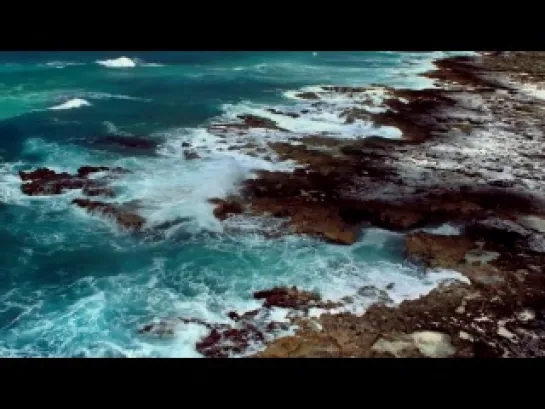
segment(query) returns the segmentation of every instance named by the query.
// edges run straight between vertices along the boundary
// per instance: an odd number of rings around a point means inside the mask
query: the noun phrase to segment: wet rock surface
[[[114,205],[98,201],[94,201],[87,199],[80,198],[78,199],[74,199],[72,203],[77,206],[85,209],[91,213],[99,214],[111,217],[123,228],[131,230],[139,230],[145,225],[145,219],[137,214]]]
[[[121,168],[116,168],[88,166],[84,166],[79,168],[75,175],[64,172],[58,173],[53,170],[46,168],[41,168],[30,172],[20,171],[19,175],[22,181],[27,183],[21,184],[21,189],[23,193],[30,196],[57,195],[65,193],[67,191],[77,189],[83,189],[83,193],[92,196],[104,195],[111,196],[115,194],[112,189],[106,187],[108,179],[115,177],[120,174],[128,172]],[[106,173],[103,178],[93,179],[88,177],[97,173]]]
[[[288,132],[286,129],[279,127],[277,123],[271,119],[253,115],[238,115],[237,118],[243,122],[239,123],[225,123],[215,124],[209,127],[208,131],[213,134],[219,134],[230,131],[235,130],[243,131],[247,131],[253,128],[263,129],[268,130],[272,130],[284,132]]]
[[[267,308],[273,307],[288,308],[295,310],[307,310],[310,308],[331,308],[330,304],[323,303],[319,294],[305,291],[301,291],[294,287],[290,288],[282,287],[276,287],[269,290],[259,291],[253,294],[254,298],[259,300],[263,299],[264,303],[263,306]]]
[[[115,190],[108,186],[109,182],[131,171],[119,167],[91,166],[81,166],[74,175],[66,172],[59,173],[47,168],[41,168],[28,172],[22,171],[18,173],[23,183],[21,187],[22,192],[30,196],[41,196],[60,195],[72,190],[80,190],[83,195],[90,197],[112,198],[116,196]],[[145,223],[145,219],[127,206],[96,201],[85,198],[73,199],[72,204],[85,209],[93,214],[97,214],[111,218],[122,228],[133,231],[141,230]]]
[[[209,199],[210,203],[216,206],[213,212],[215,217],[221,220],[226,220],[229,216],[238,214],[242,213],[244,209],[242,204],[238,201],[234,200],[226,200],[215,198]]]

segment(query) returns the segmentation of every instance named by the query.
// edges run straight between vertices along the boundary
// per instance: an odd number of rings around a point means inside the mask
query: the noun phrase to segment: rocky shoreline
[[[212,124],[207,131],[225,142],[225,150],[235,150],[273,162],[289,161],[295,164],[293,171],[255,171],[255,176],[243,182],[238,196],[210,199],[216,217],[222,221],[239,214],[276,218],[284,221],[281,234],[299,234],[312,236],[340,245],[352,245],[365,227],[375,226],[405,234],[407,261],[433,274],[436,269],[455,270],[466,280],[446,283],[420,298],[393,305],[387,294],[375,287],[363,287],[360,292],[378,299],[362,316],[338,310],[343,304],[321,299],[319,295],[295,288],[276,288],[254,293],[254,299],[264,300],[261,308],[246,312],[229,311],[230,324],[207,323],[190,318],[148,324],[139,330],[143,335],[172,336],[178,323],[196,323],[208,327],[209,333],[195,345],[197,350],[206,357],[252,356],[257,357],[514,357],[545,356],[543,337],[545,330],[545,171],[544,125],[545,91],[538,87],[545,73],[545,52],[493,52],[471,57],[457,57],[436,61],[437,70],[422,75],[435,80],[436,87],[418,90],[371,87],[329,86],[295,95],[310,102],[310,109],[320,110],[331,95],[353,102],[338,115],[347,125],[361,120],[376,123],[377,136],[343,140],[327,134],[296,135],[271,119],[248,114],[238,116],[239,122]],[[46,169],[20,173],[23,194],[32,195],[61,194],[70,189],[81,189],[85,196],[113,197],[116,193],[107,186],[107,181],[124,170],[83,166],[75,176]],[[140,230],[147,221],[132,210],[79,197],[72,203],[89,211],[110,216],[126,229]],[[448,223],[457,227],[459,234],[449,236],[421,231]],[[281,142],[251,135],[253,130],[281,133],[287,137]],[[400,139],[385,138],[378,133],[380,126],[393,127],[403,132]],[[268,112],[295,120],[307,112],[286,112],[270,108]],[[275,321],[272,312],[275,307],[287,311],[288,321]],[[201,159],[189,142],[185,159]],[[374,97],[378,93],[384,96],[378,103]]]
[[[545,106],[535,82],[544,74],[545,55],[541,53],[498,52],[438,61],[436,71],[424,74],[434,79],[439,87],[421,90],[387,89],[386,110],[374,113],[353,109],[346,113],[346,121],[369,117],[377,124],[395,126],[403,132],[402,140],[373,137],[349,142],[323,136],[310,136],[298,140],[296,144],[272,143],[268,146],[283,160],[292,160],[301,165],[291,172],[259,172],[256,178],[246,181],[233,212],[284,218],[288,221],[290,233],[309,234],[336,243],[347,245],[354,243],[362,226],[371,225],[406,233],[406,258],[426,268],[442,268],[459,271],[468,281],[447,283],[420,298],[392,306],[385,300],[370,307],[362,316],[324,311],[320,316],[293,313],[291,320],[297,329],[293,335],[268,340],[253,322],[242,327],[236,321],[224,333],[214,332],[203,341],[207,347],[198,349],[206,356],[227,356],[245,351],[251,340],[267,343],[265,349],[253,356],[260,357],[511,357],[545,356],[543,340],[545,303],[545,233],[543,119],[542,111]],[[459,226],[461,234],[448,236],[414,230],[449,222]],[[365,88],[329,87],[323,93],[340,93],[350,97],[365,92]],[[259,120],[245,118],[244,126],[276,127],[270,122],[260,125]],[[320,101],[320,92],[302,94],[298,97]],[[281,306],[292,311],[301,311],[296,301]],[[253,335],[239,336],[248,332],[248,325],[255,327]],[[292,288],[292,296],[304,292]]]

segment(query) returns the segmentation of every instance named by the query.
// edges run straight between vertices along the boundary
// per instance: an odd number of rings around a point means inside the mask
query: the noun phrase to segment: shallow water
[[[222,150],[217,138],[205,131],[212,120],[231,121],[239,114],[251,113],[277,120],[279,125],[302,136],[322,132],[341,138],[358,138],[377,134],[399,138],[397,129],[379,128],[361,121],[347,126],[337,113],[351,102],[332,99],[323,111],[312,110],[308,101],[294,99],[295,91],[319,85],[380,85],[418,88],[432,85],[431,81],[416,75],[433,67],[432,60],[450,53],[338,52],[160,52],[128,53],[72,52],[0,52],[0,313],[0,356],[199,356],[193,344],[206,330],[194,324],[182,326],[174,339],[158,341],[139,336],[137,327],[156,318],[182,316],[226,322],[226,311],[252,309],[259,305],[251,296],[252,291],[278,285],[296,285],[335,300],[354,293],[364,284],[383,288],[394,282],[390,295],[396,302],[428,292],[439,281],[456,275],[443,271],[426,276],[402,262],[403,236],[377,229],[363,230],[357,243],[350,247],[335,246],[303,237],[263,238],[263,230],[275,228],[274,221],[239,217],[222,224],[215,219],[207,199],[228,194],[256,168],[290,168],[291,163],[272,163],[234,151]],[[114,182],[118,202],[139,201],[150,228],[171,225],[155,234],[126,234],[108,219],[89,215],[69,202],[80,194],[76,190],[59,196],[30,198],[21,194],[17,171],[43,166],[72,173],[82,165],[122,166],[134,172]],[[160,144],[153,152],[140,153],[99,149],[91,142],[109,134],[149,137]],[[268,106],[295,112],[305,107],[310,111],[296,120],[264,111]],[[203,158],[192,161],[184,160],[182,142],[191,142]],[[256,140],[284,140],[287,135],[277,132],[251,131]],[[352,308],[359,313],[374,300],[360,299]]]

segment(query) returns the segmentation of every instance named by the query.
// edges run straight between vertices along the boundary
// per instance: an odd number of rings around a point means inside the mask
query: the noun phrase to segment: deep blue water
[[[137,328],[155,318],[182,315],[221,321],[228,310],[255,308],[250,292],[280,284],[298,285],[334,298],[350,294],[366,283],[382,288],[393,282],[397,283],[391,296],[399,300],[430,288],[437,278],[424,277],[402,264],[402,236],[374,229],[363,232],[356,246],[340,247],[301,237],[267,239],[260,233],[259,220],[243,219],[220,225],[206,199],[228,193],[255,168],[271,165],[250,156],[220,150],[217,141],[204,130],[214,118],[232,119],[237,113],[258,112],[267,105],[295,109],[304,102],[290,98],[290,91],[317,85],[382,85],[419,88],[430,84],[415,75],[432,67],[431,60],[446,53],[335,52],[1,52],[0,65],[0,356],[197,356],[193,343],[205,330],[195,326],[181,326],[175,339],[157,341],[139,336]],[[116,182],[117,202],[139,201],[150,228],[180,219],[184,221],[155,235],[129,234],[102,217],[91,216],[69,203],[80,194],[75,191],[59,196],[30,198],[21,194],[17,171],[43,166],[73,173],[81,165],[123,166],[134,172]],[[340,125],[330,112],[285,125],[305,133],[325,131],[339,132],[339,137],[365,137],[370,124]],[[157,150],[143,154],[123,150],[99,149],[91,142],[111,134],[141,136],[158,142]],[[181,147],[183,141],[191,142],[204,152],[201,160],[185,161]],[[134,67],[112,67],[112,60],[126,56]]]

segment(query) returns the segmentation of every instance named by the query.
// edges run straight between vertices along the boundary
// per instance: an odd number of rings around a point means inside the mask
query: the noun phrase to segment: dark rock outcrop
[[[145,225],[145,219],[139,215],[107,203],[79,198],[81,199],[74,199],[72,203],[80,207],[85,209],[91,213],[100,214],[111,217],[123,228],[131,230],[139,230]]]
[[[21,189],[23,193],[30,196],[57,195],[64,193],[69,190],[82,189],[82,193],[91,196],[114,196],[115,192],[111,189],[107,187],[107,179],[128,172],[124,169],[120,168],[116,168],[88,166],[78,168],[77,174],[73,175],[65,172],[59,173],[46,168],[42,168],[29,172],[18,172],[23,182],[28,182],[21,185]],[[98,172],[107,172],[106,177],[99,179],[89,179],[88,176]]]
[[[223,220],[227,219],[231,215],[238,214],[242,213],[244,209],[242,204],[240,202],[233,200],[226,200],[214,198],[208,201],[216,206],[213,212],[215,217],[219,219],[219,220]]]

